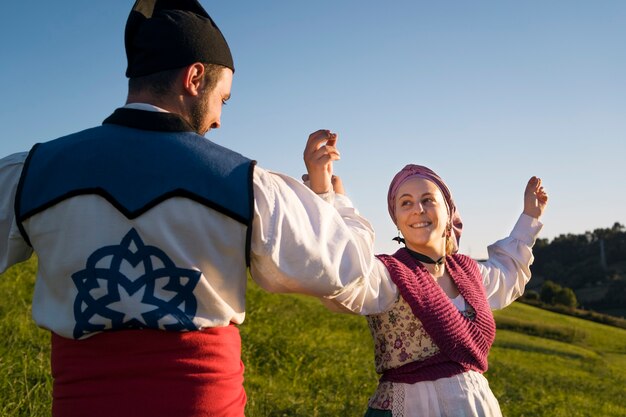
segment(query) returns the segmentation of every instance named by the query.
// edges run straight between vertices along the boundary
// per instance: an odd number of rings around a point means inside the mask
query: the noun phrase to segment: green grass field
[[[246,366],[245,383],[248,396],[247,417],[283,416],[363,416],[369,396],[375,388],[377,377],[373,369],[372,345],[364,317],[329,313],[317,300],[301,296],[268,294],[250,282],[248,296],[248,316],[241,330],[244,345],[243,358]],[[549,312],[515,302],[510,308],[495,313],[498,326],[496,342],[490,354],[490,369],[486,375],[506,417],[534,416],[556,417],[563,416],[626,416],[626,330],[611,327]],[[30,317],[30,309],[35,263],[30,261],[11,269],[0,277],[0,395],[0,416],[50,416],[49,334],[35,327]]]

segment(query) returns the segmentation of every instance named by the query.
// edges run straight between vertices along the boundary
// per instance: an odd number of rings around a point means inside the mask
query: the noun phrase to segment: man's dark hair
[[[149,92],[155,96],[162,97],[169,95],[182,68],[175,69],[162,71],[139,77],[129,79],[129,93]],[[205,70],[205,78],[207,81],[207,91],[213,89],[217,83],[220,72],[224,67],[220,65],[203,63]]]

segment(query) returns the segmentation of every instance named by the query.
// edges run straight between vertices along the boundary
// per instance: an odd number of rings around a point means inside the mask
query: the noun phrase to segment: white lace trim
[[[392,413],[392,417],[404,417],[405,415],[404,409],[405,397],[405,384],[393,384],[393,390]]]

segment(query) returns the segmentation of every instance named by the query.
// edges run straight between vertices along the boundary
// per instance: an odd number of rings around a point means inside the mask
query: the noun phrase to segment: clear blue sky
[[[350,197],[377,230],[377,251],[388,252],[398,247],[390,239],[397,233],[386,212],[386,190],[391,177],[406,163],[424,164],[434,169],[448,182],[465,224],[460,251],[482,258],[488,244],[507,235],[522,208],[522,190],[530,175],[541,176],[551,197],[541,236],[551,239],[558,235],[609,227],[615,222],[626,223],[626,2],[621,0],[434,1],[212,1],[201,1],[220,27],[233,50],[236,68],[231,100],[224,110],[221,128],[206,137],[257,160],[260,166],[299,177],[303,173],[302,150],[309,133],[323,127],[339,132],[342,157],[334,169],[343,177]],[[0,33],[0,122],[3,127],[0,156],[29,149],[33,144],[96,125],[125,101],[126,89],[123,29],[132,1],[63,1],[5,2]]]

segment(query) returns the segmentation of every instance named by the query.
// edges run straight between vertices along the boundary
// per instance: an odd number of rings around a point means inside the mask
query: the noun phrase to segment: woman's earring
[[[398,236],[392,239],[393,240],[398,242],[398,244],[403,244],[405,243],[405,239],[401,237],[400,231],[398,228]]]

